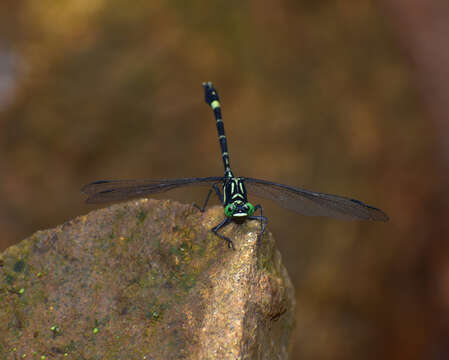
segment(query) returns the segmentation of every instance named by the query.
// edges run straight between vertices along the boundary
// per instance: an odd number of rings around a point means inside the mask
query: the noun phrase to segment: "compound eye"
[[[228,217],[232,217],[235,211],[235,206],[233,204],[229,204],[225,207],[224,211],[226,216]]]
[[[248,212],[248,216],[250,216],[255,212],[255,208],[252,204],[248,202],[248,203],[245,204],[245,209],[246,207],[248,209],[247,214]]]

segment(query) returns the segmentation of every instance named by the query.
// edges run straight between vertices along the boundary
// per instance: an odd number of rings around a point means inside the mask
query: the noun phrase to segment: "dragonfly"
[[[215,192],[224,208],[224,219],[211,229],[214,234],[227,242],[229,248],[235,249],[232,240],[218,231],[233,222],[241,224],[247,220],[256,220],[260,222],[259,241],[265,231],[268,220],[263,214],[263,209],[260,204],[254,205],[248,201],[248,192],[252,195],[273,201],[282,207],[300,214],[310,216],[321,216],[346,220],[366,220],[387,222],[389,218],[387,214],[380,209],[358,200],[342,196],[317,192],[265,180],[247,177],[236,177],[231,170],[226,137],[223,122],[220,101],[217,91],[211,82],[203,83],[206,104],[210,106],[214,114],[224,168],[224,176],[165,179],[102,180],[92,182],[84,186],[81,191],[87,195],[86,202],[92,204],[115,202],[138,198],[149,197],[154,194],[165,192],[182,187],[191,186],[209,186],[209,191],[202,207],[196,206],[200,211],[204,212],[211,195]]]

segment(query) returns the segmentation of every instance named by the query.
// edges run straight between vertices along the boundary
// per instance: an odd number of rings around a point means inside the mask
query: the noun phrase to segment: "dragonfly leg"
[[[210,230],[214,233],[214,234],[226,241],[228,244],[228,248],[235,250],[232,240],[227,237],[224,236],[219,233],[218,234],[218,230],[231,223],[231,219],[227,217],[222,221],[222,222]]]
[[[213,188],[215,191],[221,203],[224,204],[224,201],[223,196],[217,184],[215,184],[214,183]]]
[[[258,235],[258,242],[264,233],[266,226],[268,222],[268,221],[267,217],[263,216],[263,211],[262,206],[258,204],[258,205],[255,206],[255,211],[258,210],[260,210],[260,215],[256,216],[248,216],[247,219],[254,220],[258,220],[260,221],[261,229],[260,233]]]
[[[202,207],[197,206],[199,205],[193,204],[193,205],[201,211],[199,212],[204,212],[210,197],[214,189],[221,203],[223,203],[223,197],[221,193],[217,184],[214,184],[210,189],[204,203]]]

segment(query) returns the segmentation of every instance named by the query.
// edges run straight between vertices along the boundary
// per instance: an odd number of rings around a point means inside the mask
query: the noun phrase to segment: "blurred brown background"
[[[201,81],[213,81],[220,92],[233,169],[237,175],[257,177],[320,191],[351,196],[384,209],[391,217],[391,223],[342,222],[321,218],[310,218],[289,213],[264,200],[264,209],[296,288],[298,320],[292,359],[449,359],[449,268],[447,179],[449,158],[448,124],[449,110],[449,4],[446,0],[320,1],[202,1],[48,0],[0,1],[0,250],[41,229],[52,227],[91,210],[78,190],[86,182],[106,178],[160,178],[221,175],[223,171],[213,115],[204,102]],[[184,202],[203,202],[206,189],[190,190],[163,194]]]

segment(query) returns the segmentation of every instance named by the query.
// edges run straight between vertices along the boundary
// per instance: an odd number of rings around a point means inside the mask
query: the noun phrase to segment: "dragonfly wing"
[[[340,219],[349,220],[361,220],[388,221],[389,217],[386,213],[379,209],[364,203],[358,200],[335,195],[316,192],[263,180],[251,178],[244,178],[246,190],[253,195],[271,200],[283,207],[301,214],[311,216],[323,216]]]
[[[88,195],[86,203],[104,203],[131,199],[136,198],[147,197],[153,194],[164,192],[180,187],[190,185],[211,186],[215,183],[222,181],[222,177],[205,177],[203,178],[191,178],[169,179],[154,179],[132,180],[101,180],[90,183],[82,187],[81,191]]]

